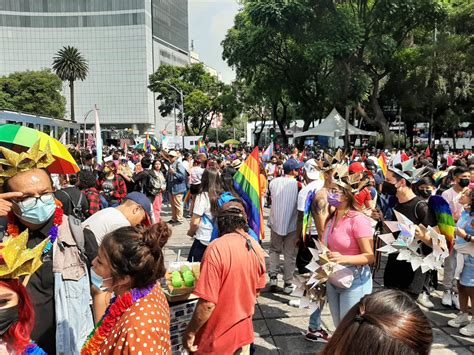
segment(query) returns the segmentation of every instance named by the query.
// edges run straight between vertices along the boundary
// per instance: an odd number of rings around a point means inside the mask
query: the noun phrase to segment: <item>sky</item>
[[[237,13],[240,6],[236,0],[189,0],[188,4],[189,18],[189,40],[194,42],[194,49],[199,55],[202,62],[209,66],[214,68],[222,74],[222,78],[224,82],[229,83],[235,78],[235,74],[222,58],[222,51],[221,42],[225,37],[227,30],[233,26],[234,17]]]

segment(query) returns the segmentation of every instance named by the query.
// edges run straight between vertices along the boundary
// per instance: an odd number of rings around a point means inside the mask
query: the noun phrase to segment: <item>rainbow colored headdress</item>
[[[5,147],[0,147],[0,151],[3,155],[3,159],[0,159],[0,184],[3,184],[5,180],[19,173],[35,168],[43,169],[54,163],[55,159],[51,153],[49,143],[47,143],[44,150],[39,150],[39,145],[40,141],[38,140],[27,152],[17,153]]]
[[[9,237],[2,243],[0,243],[0,279],[7,279],[18,278],[21,276],[30,275],[34,273],[42,264],[41,256],[46,245],[49,241],[49,237],[45,239],[39,244],[32,249],[27,248],[28,234],[28,230],[26,230],[16,237]]]

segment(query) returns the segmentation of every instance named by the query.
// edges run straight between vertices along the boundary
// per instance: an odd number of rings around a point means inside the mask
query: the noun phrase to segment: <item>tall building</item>
[[[83,123],[85,115],[96,103],[100,110],[100,121],[105,127],[132,128],[142,131],[156,128],[157,131],[166,127],[167,122],[166,118],[161,118],[157,109],[156,95],[148,90],[148,78],[162,63],[176,65],[186,65],[189,61],[188,38],[188,0],[0,0],[0,76],[7,75],[13,72],[46,68],[51,68],[53,58],[60,48],[69,45],[78,48],[90,65],[87,80],[75,82],[75,115],[78,122]],[[69,101],[69,87],[65,81],[62,93]],[[92,117],[87,120],[92,124]]]

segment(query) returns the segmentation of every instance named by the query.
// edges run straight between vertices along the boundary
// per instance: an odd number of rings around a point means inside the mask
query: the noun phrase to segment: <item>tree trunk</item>
[[[391,131],[390,133],[389,123],[385,117],[378,101],[379,91],[380,78],[373,78],[373,87],[371,96],[370,101],[371,106],[375,116],[374,118],[369,117],[367,113],[363,108],[359,102],[357,108],[357,112],[369,123],[379,128],[383,136],[384,140],[384,149],[392,149]]]
[[[453,150],[454,150],[458,149],[456,147],[456,131],[454,127],[455,127],[454,125],[452,129],[453,143]],[[433,141],[434,143],[434,140]]]
[[[210,123],[206,125],[202,133],[203,137],[203,139],[204,141],[207,135],[208,130],[210,126]]]
[[[276,122],[279,128],[283,141],[284,145],[288,145],[288,138],[286,134],[284,117],[281,120],[278,115],[278,103],[274,104],[272,104],[272,118],[274,122]],[[283,105],[284,116],[286,110],[285,106]]]
[[[259,131],[257,133],[257,128],[256,126],[253,132],[255,135],[255,146],[258,146],[259,140],[260,142],[261,135],[265,126],[266,122],[266,120],[261,121],[263,122]]]
[[[69,83],[70,87],[70,109],[71,121],[75,121],[74,104],[74,81],[72,80],[71,79]]]

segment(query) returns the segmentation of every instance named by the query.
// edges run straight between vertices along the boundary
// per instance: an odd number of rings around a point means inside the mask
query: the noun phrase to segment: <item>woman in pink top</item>
[[[333,182],[330,186],[327,197],[329,205],[336,210],[329,218],[324,231],[324,240],[330,251],[328,255],[329,260],[345,266],[353,271],[354,279],[350,288],[340,288],[335,286],[328,281],[326,292],[335,327],[347,313],[364,295],[372,293],[372,275],[369,265],[374,261],[373,242],[373,232],[370,219],[365,215],[357,210],[357,203],[354,198],[353,189],[347,182],[347,177],[333,178]]]

